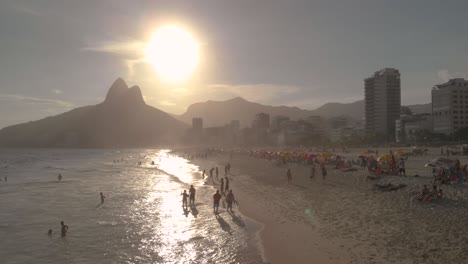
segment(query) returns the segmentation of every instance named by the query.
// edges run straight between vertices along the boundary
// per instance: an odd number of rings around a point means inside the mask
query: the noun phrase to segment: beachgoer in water
[[[60,181],[62,180],[62,176],[60,173],[57,177],[57,180]]]
[[[103,204],[104,203],[105,197],[101,191],[100,194],[101,204]]]
[[[292,175],[290,170],[288,167],[287,174],[287,179],[289,185],[292,181]]]
[[[217,166],[215,169],[216,179],[219,180],[218,175],[219,175],[218,168]]]
[[[226,193],[229,189],[229,180],[227,176],[225,176],[225,191]]]
[[[217,190],[215,194],[213,196],[213,202],[214,202],[213,206],[215,213],[218,213],[219,203],[222,197],[220,193],[219,194],[219,190]]]
[[[214,168],[211,168],[209,172],[210,174],[209,180],[210,178],[213,182],[213,172]]]
[[[153,161],[152,160],[151,165],[155,165],[155,162]]]
[[[232,206],[235,201],[235,198],[233,192],[232,194],[232,190],[230,190],[226,197],[227,206],[227,210],[233,212]]]
[[[321,164],[322,176],[323,179],[325,179],[327,175],[327,171],[324,165],[325,164]]]
[[[206,169],[205,171],[205,169],[203,170],[202,179],[206,178],[205,177]]]
[[[220,183],[221,187],[221,193],[222,193],[226,192],[224,190],[224,180],[225,179],[221,178],[221,185]]]
[[[53,230],[51,229],[49,229],[47,234],[49,235],[47,236],[52,236],[53,234]]]
[[[190,204],[194,204],[195,202],[195,197],[196,191],[194,187],[193,186],[192,184],[189,190],[189,200]]]
[[[6,176],[4,176],[5,183],[6,182],[8,181],[8,177]]]
[[[310,175],[310,179],[313,180],[316,174],[316,167],[314,163],[313,163],[311,167]]]
[[[64,221],[62,221],[60,222],[61,226],[61,236],[64,237],[65,237],[69,228],[68,226],[64,224]]]
[[[188,206],[187,199],[189,195],[187,193],[185,189],[181,195],[183,196],[182,199],[182,205],[183,207],[187,207]]]

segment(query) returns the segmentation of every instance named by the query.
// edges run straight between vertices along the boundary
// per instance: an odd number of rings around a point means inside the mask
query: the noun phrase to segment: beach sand
[[[425,184],[431,186],[432,176],[431,169],[423,167],[427,161],[438,156],[439,149],[431,149],[427,156],[411,156],[406,163],[407,177],[391,176],[387,175],[378,180],[367,181],[368,171],[359,169],[354,172],[344,172],[328,166],[328,175],[324,181],[318,170],[315,179],[309,180],[309,167],[295,164],[277,165],[272,161],[236,154],[232,158],[226,153],[213,153],[206,159],[194,159],[193,162],[200,166],[201,170],[219,166],[220,176],[224,176],[224,166],[228,161],[233,166],[229,178],[241,212],[264,225],[260,235],[266,259],[270,263],[468,263],[468,193],[466,187],[442,186],[446,196],[443,200],[432,203],[419,202],[415,198]],[[407,184],[405,188],[390,192],[379,192],[372,187],[376,183]],[[362,149],[355,149],[343,156],[349,159],[356,159]],[[293,179],[292,184],[287,185],[286,174],[287,167],[291,169]],[[459,157],[462,164],[468,163],[468,157]],[[379,149],[380,153],[388,153],[387,149]],[[416,173],[420,177],[413,177]]]

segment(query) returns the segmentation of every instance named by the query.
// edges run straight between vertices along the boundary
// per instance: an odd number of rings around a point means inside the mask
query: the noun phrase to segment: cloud
[[[32,97],[15,94],[0,94],[0,113],[6,113],[0,116],[0,128],[10,125],[41,119],[47,116],[59,114],[72,109],[75,105],[72,103],[60,100]],[[15,113],[13,114],[7,114],[9,113]]]
[[[31,97],[21,95],[11,94],[0,94],[0,101],[15,102],[20,102],[25,104],[42,105],[56,106],[66,108],[70,108],[74,107],[74,104],[65,101],[59,100],[41,98]]]
[[[54,89],[50,91],[53,93],[56,94],[63,94],[63,91],[59,89]]]
[[[444,69],[443,70],[439,70],[437,73],[438,78],[443,82],[447,82],[451,79],[456,78],[463,78],[468,79],[467,77],[467,73],[458,72],[450,73],[448,70]]]
[[[83,51],[99,52],[104,53],[108,53],[117,55],[121,57],[125,63],[128,69],[128,77],[132,77],[135,72],[135,66],[141,63],[146,63],[145,52],[146,47],[146,43],[139,41],[131,40],[129,41],[113,41],[101,42],[90,44],[82,48]]]
[[[267,103],[271,103],[279,100],[299,94],[303,89],[297,86],[280,85],[272,84],[242,84],[238,85],[234,84],[208,84],[208,92],[216,94],[224,94],[223,98],[224,97],[242,97],[247,100],[257,102]]]
[[[164,100],[163,101],[159,101],[159,105],[166,106],[174,106],[178,104],[175,103],[170,101]]]
[[[20,13],[21,13],[34,16],[42,16],[43,14],[35,9],[23,3],[14,2],[11,7],[16,11]]]

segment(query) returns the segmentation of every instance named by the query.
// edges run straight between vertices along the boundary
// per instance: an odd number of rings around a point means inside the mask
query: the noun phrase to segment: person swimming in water
[[[100,194],[101,204],[103,204],[104,203],[105,197],[101,191]]]
[[[67,224],[66,226],[64,223],[64,221],[62,221],[60,222],[61,226],[61,237],[65,237],[69,228]]]
[[[57,180],[60,181],[62,180],[62,175],[59,173],[58,177],[57,175]]]
[[[47,236],[52,236],[53,234],[53,230],[51,229],[49,229],[47,234],[49,235]]]

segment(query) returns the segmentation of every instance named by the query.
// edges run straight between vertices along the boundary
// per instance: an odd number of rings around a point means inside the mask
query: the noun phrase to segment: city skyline
[[[387,67],[398,68],[402,74],[402,105],[429,103],[431,87],[456,77],[466,78],[468,56],[459,51],[468,44],[467,34],[461,34],[467,21],[464,11],[468,5],[462,1],[451,1],[442,5],[436,1],[392,2],[358,1],[353,3],[341,3],[326,1],[310,2],[296,1],[288,4],[277,1],[260,2],[238,1],[222,7],[213,1],[188,2],[182,3],[140,1],[130,4],[125,1],[85,1],[77,3],[63,3],[59,1],[7,1],[1,3],[1,28],[4,44],[0,48],[3,58],[0,64],[0,111],[11,113],[1,117],[0,127],[54,115],[80,106],[98,103],[105,95],[105,91],[117,77],[122,77],[131,85],[139,85],[148,104],[170,113],[180,114],[192,103],[210,100],[224,100],[238,96],[262,104],[297,106],[304,109],[314,109],[327,102],[350,103],[364,98],[363,80],[375,71]],[[177,85],[162,83],[146,63],[141,63],[135,50],[142,47],[151,32],[168,21],[179,23],[190,29],[200,43],[202,51],[200,67],[189,82]]]

